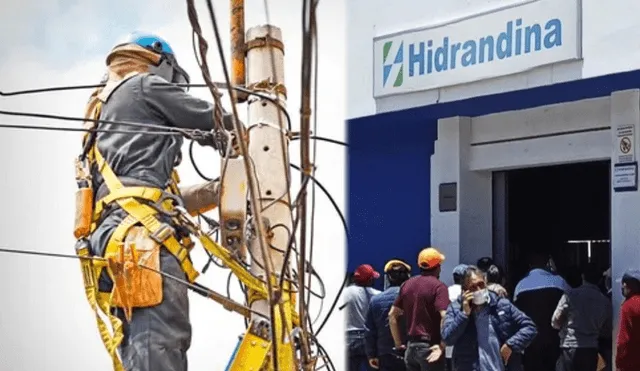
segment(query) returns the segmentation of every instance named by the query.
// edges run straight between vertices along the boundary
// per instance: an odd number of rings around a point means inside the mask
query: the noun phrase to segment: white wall
[[[511,111],[472,118],[470,140],[471,146],[468,166],[470,170],[503,170],[533,166],[548,166],[563,163],[604,160],[610,158],[610,97],[605,97],[558,104],[517,111]]]
[[[492,183],[491,172],[470,171],[468,166],[471,154],[472,126],[472,119],[467,117],[456,117],[438,120],[438,138],[435,143],[435,153],[431,158],[431,244],[441,249],[446,257],[443,267],[443,272],[450,272],[458,263],[474,264],[479,258],[492,255],[492,208],[491,203]],[[438,191],[439,184],[457,182],[457,211],[439,212]],[[453,283],[451,273],[441,274],[441,279],[448,285]]]
[[[524,73],[452,87],[379,99],[377,111],[382,112],[512,90],[636,69],[640,62],[640,50],[637,46],[637,41],[640,37],[640,25],[634,16],[640,12],[640,2],[633,0],[602,1],[598,0],[582,0],[582,20],[583,28],[582,49],[583,61],[563,63],[536,69]],[[440,23],[511,4],[520,3],[526,0],[463,0],[433,1],[397,0],[391,3],[383,0],[350,0],[347,4],[348,9],[347,92],[347,117],[351,118],[369,115],[376,113],[376,103],[373,97],[373,57],[372,48],[374,36]]]
[[[617,333],[619,314],[618,310],[622,302],[621,287],[617,279],[621,278],[625,270],[632,268],[637,268],[640,264],[640,249],[638,245],[640,238],[640,192],[612,192],[611,209],[612,219],[611,232],[613,292],[614,324]],[[611,97],[611,123],[612,129],[610,138],[612,162],[612,172],[619,144],[615,127],[622,125],[634,124],[636,134],[640,129],[640,90],[628,90],[630,91],[615,92]],[[633,144],[636,155],[638,152],[638,140],[637,135]],[[614,353],[615,351],[615,336],[614,338]]]

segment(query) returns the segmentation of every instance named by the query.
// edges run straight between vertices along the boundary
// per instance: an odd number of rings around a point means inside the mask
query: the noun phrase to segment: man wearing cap
[[[380,294],[373,297],[370,302],[365,324],[365,339],[366,351],[370,366],[381,371],[401,371],[405,370],[404,360],[394,352],[394,342],[389,327],[388,314],[392,306],[398,295],[401,285],[411,277],[411,267],[403,261],[396,259],[388,261],[384,268],[385,280],[389,287]],[[406,338],[406,329],[401,326],[402,339]]]
[[[450,301],[456,300],[462,293],[461,288],[461,281],[463,277],[468,266],[465,264],[460,264],[454,267],[452,274],[453,274],[453,280],[454,284],[448,287],[448,290]]]
[[[348,371],[360,371],[363,366],[368,366],[368,361],[365,349],[365,342],[364,337],[366,316],[371,298],[380,293],[380,291],[373,288],[374,281],[381,276],[370,264],[363,264],[357,267],[352,277],[352,283],[344,290],[343,303],[339,308],[341,310],[346,309],[346,319]]]
[[[616,367],[616,371],[635,371],[640,370],[640,270],[635,269],[631,269],[626,271],[622,278],[622,294],[625,299],[620,309],[619,330],[617,340]]]
[[[440,328],[447,308],[450,303],[447,286],[439,280],[441,265],[445,258],[436,248],[426,248],[421,251],[418,257],[418,264],[420,271],[420,275],[411,278],[402,285],[398,296],[389,313],[389,324],[396,350],[400,353],[404,352],[405,364],[407,371],[439,371],[444,369],[444,346],[441,342]],[[407,329],[407,346],[403,345],[400,331],[399,316],[404,316]]]

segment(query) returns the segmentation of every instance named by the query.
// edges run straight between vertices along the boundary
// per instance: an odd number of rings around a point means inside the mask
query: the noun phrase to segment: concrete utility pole
[[[284,255],[293,229],[290,192],[289,155],[286,120],[280,107],[284,108],[286,101],[286,91],[284,83],[284,49],[281,30],[273,25],[263,25],[250,28],[246,33],[247,69],[246,83],[248,87],[272,98],[279,106],[270,100],[259,97],[248,97],[248,107],[247,128],[249,144],[249,155],[253,163],[260,193],[259,198],[263,220],[269,232],[267,238],[271,247],[268,254],[271,261],[263,261],[258,239],[250,241],[249,249],[252,257],[251,272],[258,276],[265,276],[265,264],[269,264],[273,269],[274,275],[290,277],[290,266],[284,264]],[[271,340],[278,348],[278,364],[280,370],[289,370],[294,364],[292,342],[288,338],[293,329],[291,314],[294,307],[287,292],[291,287],[286,280],[282,294],[282,310],[273,312],[267,300],[260,299],[250,303],[252,309],[267,316],[275,315],[276,332],[277,338]],[[255,314],[251,320],[262,320]]]
[[[254,26],[244,33],[244,0],[231,0],[231,83],[254,93],[236,95],[236,103],[246,102],[248,106],[246,128],[236,128],[233,133],[243,130],[239,138],[231,138],[233,151],[223,160],[220,217],[222,232],[222,244],[244,260],[247,246],[250,259],[250,270],[252,274],[267,281],[267,297],[248,291],[248,304],[253,311],[248,329],[235,352],[228,370],[293,371],[298,369],[297,355],[300,351],[305,371],[309,362],[307,352],[307,338],[293,317],[297,317],[291,267],[285,256],[289,244],[295,237],[290,191],[289,148],[290,123],[286,115],[286,89],[284,83],[284,47],[281,30],[273,25]],[[251,202],[252,220],[247,220],[248,198]],[[305,346],[296,350],[296,338]],[[299,273],[304,284],[304,270]],[[254,228],[246,234],[246,226]],[[245,153],[248,158],[242,158],[241,153]]]
[[[284,256],[293,228],[292,221],[289,173],[289,153],[286,120],[282,110],[286,102],[286,90],[284,84],[284,49],[281,30],[275,26],[265,25],[251,28],[247,31],[246,40],[246,87],[272,99],[252,96],[248,98],[247,130],[249,145],[249,156],[252,161],[260,194],[258,196],[269,244],[268,261],[263,260],[258,238],[249,241],[249,249],[251,256],[251,270],[254,275],[267,279],[264,268],[268,265],[273,273],[273,286],[277,286],[279,276],[291,277],[289,264],[285,265]],[[276,363],[278,370],[293,370],[295,362],[293,344],[289,336],[293,330],[292,317],[294,306],[287,292],[291,287],[286,279],[283,289],[277,296],[281,296],[282,308],[274,311],[271,304],[265,299],[249,300],[252,309],[274,320],[276,338],[271,340],[273,346],[277,347],[277,361],[271,360],[268,370],[274,370]],[[253,315],[251,321],[262,321],[261,316]]]

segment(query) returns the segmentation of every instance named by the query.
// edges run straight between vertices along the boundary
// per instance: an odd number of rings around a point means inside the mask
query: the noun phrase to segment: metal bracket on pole
[[[247,255],[245,235],[245,231],[247,216],[247,196],[248,192],[247,187],[247,180],[243,160],[241,156],[234,156],[226,161],[223,159],[221,163],[221,168],[224,173],[221,178],[220,197],[220,206],[219,206],[220,218],[221,244],[235,254],[236,257],[246,262]]]
[[[269,336],[269,323],[265,321],[257,321],[252,322],[235,350],[233,358],[227,367],[225,371],[258,371],[262,370],[269,356],[271,345],[271,340]]]

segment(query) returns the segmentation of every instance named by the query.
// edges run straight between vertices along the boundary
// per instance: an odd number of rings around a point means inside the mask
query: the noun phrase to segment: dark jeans
[[[538,344],[531,346],[525,350],[523,358],[524,371],[555,371],[557,361],[560,355],[560,350],[556,343],[550,345],[544,344],[536,346]]]
[[[453,371],[453,362],[451,358],[446,358],[446,371]]]
[[[603,371],[612,371],[612,364],[611,366],[612,360],[612,338],[599,338],[599,344],[598,349],[600,354],[603,358],[605,362],[605,367]]]
[[[598,353],[598,348],[561,348],[561,354],[557,361],[556,371],[597,371]]]
[[[347,359],[348,371],[369,371],[368,359],[365,352],[364,337],[364,331],[349,331],[347,334]]]
[[[440,359],[433,363],[427,363],[427,358],[431,352],[430,348],[431,344],[424,342],[409,342],[405,354],[405,363],[407,371],[444,371],[445,361],[444,350]]]
[[[404,360],[400,357],[395,355],[388,354],[382,355],[378,357],[379,363],[379,371],[405,371],[406,369]]]

